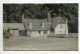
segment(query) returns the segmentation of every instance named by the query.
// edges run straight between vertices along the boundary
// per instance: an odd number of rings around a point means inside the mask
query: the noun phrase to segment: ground
[[[3,50],[22,50],[20,51],[25,50],[42,50],[40,51],[45,50],[56,51],[56,50],[60,51],[58,50],[63,51],[61,50],[66,51],[66,50],[71,51],[77,51],[78,49],[78,38],[58,38],[44,37],[28,37],[22,36],[24,37],[15,37],[8,39],[3,39]]]

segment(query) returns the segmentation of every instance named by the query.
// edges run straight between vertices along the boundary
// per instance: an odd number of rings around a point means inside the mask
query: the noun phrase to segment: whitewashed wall
[[[27,34],[31,36],[32,37],[40,37],[40,33],[39,35],[38,31],[30,31],[32,32],[28,31],[27,30]]]
[[[27,34],[31,36],[32,37],[41,37],[46,36],[51,33],[49,32],[51,31],[47,31],[46,35],[45,33],[44,35],[44,31],[40,31],[40,33],[37,31],[30,31],[32,32],[28,31],[27,30]]]
[[[66,24],[59,24],[58,24],[55,29],[54,32],[56,34],[68,34],[68,26],[67,28]],[[61,26],[61,25],[62,25],[62,29]]]

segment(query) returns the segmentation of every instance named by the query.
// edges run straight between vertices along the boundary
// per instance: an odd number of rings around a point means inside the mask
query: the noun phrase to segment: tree
[[[4,10],[3,14],[4,16],[6,12],[6,17],[3,16],[3,19],[7,19],[6,20],[7,23],[14,22],[22,22],[20,21],[21,19],[21,6],[18,4],[4,4],[3,7],[3,12]]]
[[[77,32],[78,32],[78,4],[74,3],[76,4],[3,4],[3,22],[10,23],[15,23],[13,22],[21,23],[22,22],[22,18],[21,17],[23,12],[25,14],[25,18],[29,18],[33,19],[37,18],[35,19],[46,19],[47,17],[47,12],[50,11],[51,11],[51,18],[53,18],[59,15],[63,17],[64,17],[64,21],[66,17],[68,20],[69,32],[74,32],[72,33]]]

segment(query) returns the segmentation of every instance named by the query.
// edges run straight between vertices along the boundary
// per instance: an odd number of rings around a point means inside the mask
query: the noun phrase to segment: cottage
[[[46,20],[43,20],[33,19],[25,19],[24,22],[24,24],[26,32],[26,36],[36,37],[40,37],[45,36],[48,34],[50,34],[50,26],[47,21],[46,23]]]
[[[21,35],[25,36],[25,32],[24,25],[21,23],[3,23],[3,32],[8,32],[12,34],[14,36],[20,36],[18,35],[23,36]],[[22,32],[22,33],[21,34],[21,32]]]
[[[50,20],[52,20],[51,24],[52,22],[51,27],[54,31],[53,30],[54,34],[68,34],[68,30],[67,19],[65,20],[64,21],[63,17],[57,16],[59,17],[55,17]]]
[[[58,34],[68,34],[68,31],[67,20],[63,20],[63,18],[59,16],[52,18],[51,19],[50,13],[50,11],[47,16],[49,18],[45,19],[28,19],[28,18],[26,19],[24,18],[24,14],[22,14],[22,23],[3,23],[3,27],[4,33],[6,31],[10,32],[13,36],[25,36],[38,37],[42,37],[46,36],[51,33]],[[50,31],[53,30],[53,32]]]
[[[61,15],[60,15],[53,18],[51,18],[50,11],[49,11],[47,15],[48,19],[47,17],[47,21],[50,25],[50,29],[54,31],[51,33],[58,34],[68,34],[68,27],[67,22],[67,18],[64,19],[66,19],[65,21]]]

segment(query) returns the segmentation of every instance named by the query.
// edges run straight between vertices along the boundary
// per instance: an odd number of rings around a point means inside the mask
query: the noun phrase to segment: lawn
[[[13,50],[22,50],[20,51],[26,50],[24,51],[29,50],[42,50],[40,51],[45,50],[46,50],[57,51],[55,50],[60,51],[58,50],[63,51],[67,51],[65,50],[70,51],[77,51],[78,49],[78,38],[58,38],[44,37],[24,37],[26,36],[21,37],[20,35],[20,37],[16,36],[18,37],[13,37],[9,39],[3,39],[3,50],[8,50],[6,51]]]

